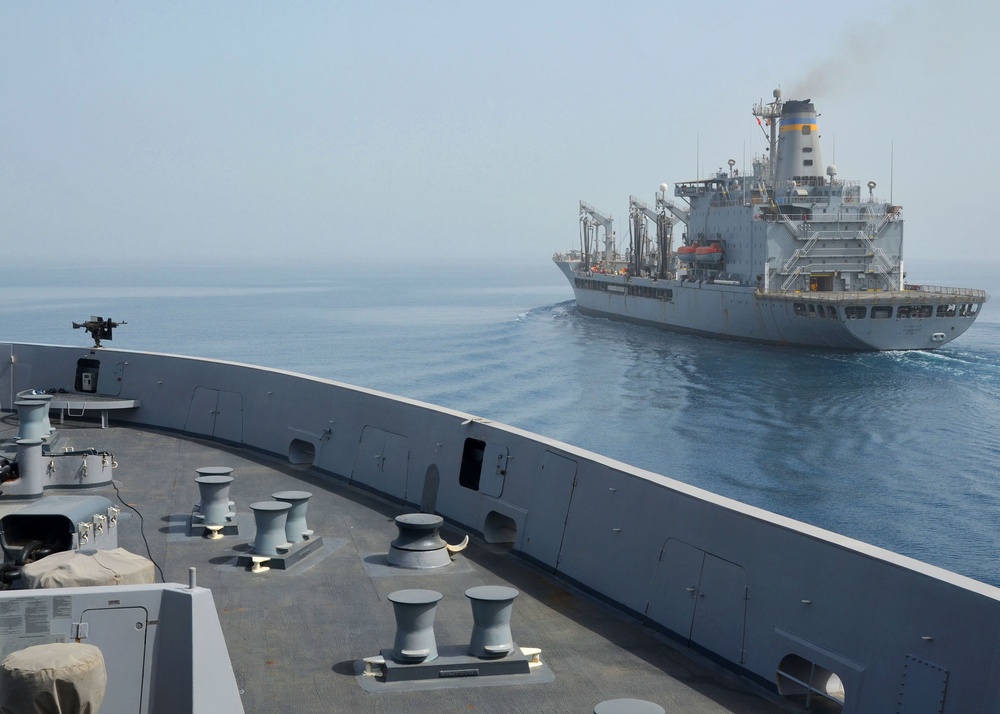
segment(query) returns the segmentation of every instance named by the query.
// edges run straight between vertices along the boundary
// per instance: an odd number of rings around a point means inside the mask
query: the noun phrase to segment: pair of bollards
[[[213,467],[196,468],[197,476],[195,480],[199,487],[200,501],[195,507],[193,518],[199,519],[209,533],[208,537],[214,539],[223,537],[218,531],[224,527],[235,522],[234,502],[229,499],[229,489],[234,480],[232,467]]]
[[[273,501],[262,501],[249,505],[255,516],[256,533],[253,546],[255,554],[274,556],[278,555],[278,548],[304,541],[312,535],[313,531],[308,529],[306,522],[307,504],[313,493],[302,491],[282,491],[271,494]]]
[[[438,655],[434,630],[434,620],[438,601],[442,598],[441,593],[432,590],[409,589],[392,592],[388,597],[393,606],[396,623],[396,631],[393,650],[393,659],[400,663],[416,663],[434,660]],[[487,659],[501,658],[513,652],[514,645],[510,629],[510,623],[513,601],[520,593],[515,589],[503,586],[481,586],[468,589],[465,593],[471,604],[474,624],[468,651],[469,656]]]
[[[281,491],[271,494],[273,500],[254,503],[250,505],[255,517],[256,533],[253,546],[255,553],[259,555],[278,556],[278,548],[302,541],[310,537],[314,531],[308,529],[306,518],[307,506],[312,493],[304,491]],[[233,503],[228,496],[233,479],[231,467],[203,467],[196,470],[199,475],[195,480],[199,487],[201,501],[197,510],[206,528],[215,532],[234,521]]]

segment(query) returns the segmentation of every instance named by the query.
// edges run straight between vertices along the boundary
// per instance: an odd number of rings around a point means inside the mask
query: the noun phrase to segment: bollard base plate
[[[200,518],[196,517],[197,511],[193,511],[189,519],[188,526],[188,537],[208,537],[209,532],[205,525]],[[222,536],[230,536],[239,535],[239,529],[236,514],[232,513],[231,518],[217,533]]]
[[[270,556],[267,565],[270,569],[287,570],[304,558],[321,548],[323,543],[322,537],[317,537],[291,544],[287,549],[279,548],[279,554]],[[252,565],[253,552],[248,552],[237,557],[237,566],[246,567]]]
[[[390,682],[429,680],[464,679],[491,676],[516,675],[530,674],[530,658],[522,654],[516,644],[511,655],[501,658],[481,659],[467,654],[468,645],[438,646],[439,657],[428,662],[404,664],[393,661],[393,649],[384,649],[380,653],[385,660],[383,681]]]

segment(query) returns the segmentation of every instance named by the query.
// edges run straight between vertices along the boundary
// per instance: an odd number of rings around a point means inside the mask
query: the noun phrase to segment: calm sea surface
[[[225,359],[307,373],[431,402],[521,427],[1000,586],[1000,494],[997,487],[1000,454],[1000,267],[910,261],[906,267],[913,282],[986,288],[995,297],[966,335],[938,351],[856,354],[726,343],[579,315],[568,284],[552,264],[419,268],[396,265],[304,266],[134,266],[91,270],[51,267],[17,271],[0,290],[5,340],[87,346],[89,337],[69,324],[94,314],[127,321],[108,346]]]

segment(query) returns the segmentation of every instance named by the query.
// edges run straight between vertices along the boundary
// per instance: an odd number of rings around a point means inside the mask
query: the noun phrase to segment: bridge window
[[[845,692],[843,682],[837,674],[797,655],[791,654],[783,658],[778,668],[777,675],[778,690],[781,695],[797,703],[807,709],[828,712],[842,712],[845,699]]]
[[[871,319],[884,319],[891,318],[893,309],[892,306],[873,306],[871,312]]]

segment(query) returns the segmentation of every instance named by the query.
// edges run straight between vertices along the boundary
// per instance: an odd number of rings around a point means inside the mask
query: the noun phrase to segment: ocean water
[[[0,311],[6,340],[88,346],[89,337],[69,324],[96,315],[127,321],[108,346],[216,358],[274,367],[338,380],[450,407],[553,437],[765,509],[881,546],[1000,586],[1000,433],[1000,302],[988,303],[969,333],[935,352],[839,353],[724,342],[587,317],[576,312],[568,283],[551,263],[542,263],[462,266],[364,265],[214,266],[28,267],[12,273],[0,291]],[[980,287],[1000,297],[998,266],[910,261],[907,268],[913,282]]]

